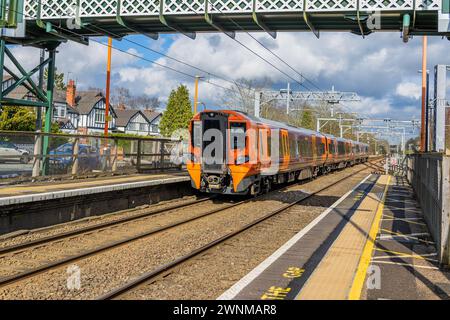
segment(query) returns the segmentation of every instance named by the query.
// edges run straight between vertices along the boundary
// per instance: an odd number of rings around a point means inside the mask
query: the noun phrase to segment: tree
[[[64,80],[65,76],[64,73],[59,73],[58,74],[57,69],[55,69],[55,74],[54,83],[55,89],[60,90],[66,90],[66,86]],[[47,81],[48,77],[48,69],[46,68],[44,72],[44,80]]]
[[[132,109],[149,109],[153,110],[160,107],[160,102],[158,98],[149,96],[145,94],[137,95],[133,95],[128,88],[122,87],[115,87],[112,91],[110,102],[114,105],[118,106],[122,105],[128,107]]]
[[[0,130],[9,131],[36,131],[36,115],[33,108],[28,107],[10,106],[4,106],[0,111]],[[58,123],[52,123],[51,130],[52,133],[61,133]]]
[[[11,131],[34,131],[35,129],[36,116],[32,108],[13,106],[7,106],[2,108],[0,115],[0,130]]]
[[[307,110],[303,112],[301,123],[301,127],[304,128],[312,130],[314,130],[314,121],[312,112],[309,110]]]
[[[176,90],[172,90],[170,94],[166,109],[166,110],[163,114],[160,124],[161,134],[167,137],[171,136],[173,132],[179,129],[187,129],[190,121],[193,116],[192,107],[189,97],[189,92],[186,86],[180,85]]]

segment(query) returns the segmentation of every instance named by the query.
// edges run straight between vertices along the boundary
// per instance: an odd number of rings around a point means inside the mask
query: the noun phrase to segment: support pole
[[[195,79],[195,85],[194,102],[194,114],[197,114],[198,104],[199,86],[199,79],[201,78],[200,76],[196,76]]]
[[[290,83],[288,83],[287,86],[287,115],[289,115],[290,111]]]
[[[47,103],[45,115],[45,122],[44,133],[50,133],[51,131],[53,112],[54,107],[53,104],[54,79],[55,75],[56,61],[55,62],[56,54],[56,48],[50,48],[49,51],[48,77],[47,82]],[[49,168],[49,161],[48,157],[49,149],[49,137],[47,134],[43,139],[43,163],[42,174],[47,176]]]
[[[79,171],[79,144],[79,138],[76,138],[73,145],[73,159],[72,172],[72,176],[77,176]]]
[[[426,152],[426,115],[425,117],[426,111],[426,83],[427,77],[426,73],[427,67],[427,36],[423,36],[422,60],[422,102],[421,125],[421,145],[420,143],[421,148],[421,152]]]
[[[260,111],[261,103],[261,97],[262,93],[258,91],[256,91],[255,94],[255,104],[254,109],[255,109],[254,113],[255,117],[259,118],[261,115],[261,109]]]
[[[430,128],[429,105],[429,81],[430,75],[428,71],[427,70],[426,87],[426,102],[425,106],[426,112],[425,118],[426,116],[425,123],[425,151],[428,152],[429,152],[430,148],[429,146],[430,134]]]
[[[112,39],[110,36],[108,39],[108,51],[107,66],[106,87],[106,94],[105,119],[104,134],[106,138],[108,136],[109,128],[109,118],[110,96],[111,76],[111,72],[112,50]]]
[[[40,63],[41,67],[39,71],[38,87],[41,91],[43,90],[44,78],[44,68],[43,64],[45,59],[45,50],[41,48],[40,59]],[[36,130],[42,130],[42,108],[37,106],[36,111]]]
[[[42,131],[38,130],[36,131],[34,148],[33,159],[33,163],[32,176],[33,178],[41,176],[40,175],[41,162],[42,150],[42,137],[41,132]]]
[[[0,71],[3,77],[4,71],[5,53],[6,43],[4,39],[1,39],[0,42]],[[3,99],[3,86],[0,90],[0,101],[4,100]]]

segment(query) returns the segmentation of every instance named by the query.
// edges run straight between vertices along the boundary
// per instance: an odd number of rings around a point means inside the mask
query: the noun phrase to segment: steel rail
[[[292,203],[284,206],[262,217],[257,219],[235,231],[229,233],[201,247],[194,250],[187,254],[159,267],[152,271],[143,274],[134,280],[131,281],[122,286],[115,289],[101,296],[96,298],[96,300],[110,300],[126,293],[140,285],[183,263],[212,248],[232,238],[257,225],[264,221],[285,211],[318,194],[363,171],[368,170],[368,168],[363,168],[320,189],[304,196]]]
[[[153,210],[132,216],[108,222],[98,224],[54,235],[14,245],[0,248],[0,256],[9,253],[25,249],[42,245],[50,244],[51,242],[90,232],[120,224],[130,222],[161,213],[197,204],[213,199],[215,197],[208,197],[203,199],[189,201],[186,203],[179,204],[164,208]],[[144,210],[141,208],[133,208],[135,209],[120,211],[113,214],[115,214]]]
[[[215,209],[188,219],[178,221],[165,226],[159,227],[122,240],[115,241],[99,247],[59,260],[16,274],[0,278],[0,287],[3,287],[49,270],[62,266],[71,262],[85,258],[126,244],[173,228],[211,215],[217,213],[254,201],[254,200],[264,196],[264,194],[257,197],[237,202],[233,204],[220,208]],[[334,184],[338,183],[362,171],[367,170],[366,167],[335,182]],[[319,192],[320,192],[332,186],[331,185],[323,189],[317,191],[297,201],[297,203],[306,199]],[[290,185],[277,190],[280,191],[293,187]],[[160,209],[163,211],[168,211],[168,209]],[[209,199],[203,199],[204,202]],[[295,205],[296,203],[294,203],[289,206]],[[282,211],[286,210],[286,207],[282,210]]]

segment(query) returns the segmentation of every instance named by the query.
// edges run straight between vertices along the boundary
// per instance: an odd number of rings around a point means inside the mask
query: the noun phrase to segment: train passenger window
[[[192,146],[197,148],[201,148],[202,140],[202,125],[201,121],[193,121],[192,126],[193,129],[191,133],[191,140]]]
[[[294,136],[290,136],[289,139],[290,150],[290,154],[291,158],[297,158],[298,156],[298,146],[297,144]]]
[[[345,147],[344,142],[339,141],[338,144],[338,154],[341,155],[345,155]]]
[[[325,146],[320,139],[316,139],[316,144],[317,156],[319,156],[319,157],[324,155],[325,153]]]
[[[271,157],[272,153],[271,154],[272,146],[272,141],[271,136],[268,135],[267,138],[267,148],[268,148],[267,152],[267,156],[270,157]]]
[[[330,142],[329,145],[329,153],[334,154],[336,153],[335,146],[334,142]]]
[[[241,149],[245,149],[246,145],[246,123],[236,122],[231,122],[230,125],[230,129],[231,149],[236,150]]]
[[[265,139],[266,135],[264,131],[263,130],[259,130],[259,154],[260,158],[263,158],[265,155]]]

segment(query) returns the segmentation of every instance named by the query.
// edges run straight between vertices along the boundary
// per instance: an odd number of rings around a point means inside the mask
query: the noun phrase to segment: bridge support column
[[[54,107],[53,102],[53,95],[55,74],[56,65],[55,67],[56,53],[56,48],[51,48],[49,51],[48,77],[47,78],[47,91],[46,95],[47,99],[47,104],[45,114],[45,122],[44,133],[50,133],[51,131],[53,112]],[[49,166],[48,151],[49,153],[49,137],[44,135],[43,144],[43,154],[44,158],[42,171],[44,176],[48,174]]]
[[[55,65],[56,49],[61,42],[55,41],[42,44],[42,48],[46,48],[49,53],[49,57],[45,60],[40,62],[40,64],[28,72],[24,68],[7,46],[5,39],[0,39],[0,71],[2,75],[6,73],[11,76],[11,83],[3,81],[0,90],[0,107],[9,106],[13,106],[39,108],[45,108],[45,125],[43,133],[50,133],[51,131],[53,108],[53,96],[55,73],[56,69]],[[46,65],[48,69],[48,78],[46,92],[44,92],[32,78],[34,74],[45,67]],[[44,136],[42,143],[42,153],[43,157],[42,166],[42,175],[48,174],[48,160],[46,156],[48,152],[49,142],[48,136]],[[19,87],[24,87],[27,91],[28,98],[17,99],[8,97],[9,94]],[[7,56],[19,73],[17,73],[4,64]]]

